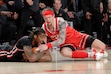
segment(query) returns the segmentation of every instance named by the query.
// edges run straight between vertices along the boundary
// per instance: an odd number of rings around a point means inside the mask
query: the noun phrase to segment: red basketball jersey
[[[89,35],[85,34],[79,32],[73,28],[71,27],[67,24],[66,29],[66,38],[64,44],[61,44],[61,46],[68,45],[74,45],[72,46],[77,47],[84,48],[86,41],[86,40],[88,36]],[[45,23],[44,23],[42,27],[45,31],[48,37],[50,37],[53,41],[56,40],[57,40],[59,32],[59,27],[58,22],[59,18],[55,18],[55,25],[54,29],[55,29],[53,33],[48,29],[46,21]]]

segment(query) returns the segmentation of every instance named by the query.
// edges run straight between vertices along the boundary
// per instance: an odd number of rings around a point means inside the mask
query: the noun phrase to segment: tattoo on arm
[[[46,51],[34,53],[32,50],[33,49],[29,46],[24,46],[24,52],[30,62],[34,62],[39,60],[46,52]]]
[[[56,41],[52,42],[53,47],[54,46],[57,46],[63,43],[64,43],[66,36],[66,21],[64,20],[61,21],[61,20],[58,21],[59,27],[59,32],[60,30],[58,37],[58,39]]]
[[[24,49],[24,53],[30,57],[32,57],[33,53],[34,52],[30,49],[33,49],[29,46],[24,46],[23,49]]]

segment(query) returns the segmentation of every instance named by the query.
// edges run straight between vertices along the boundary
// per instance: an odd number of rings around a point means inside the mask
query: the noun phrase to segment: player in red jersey
[[[55,16],[53,10],[50,8],[45,8],[42,12],[43,17],[45,22],[44,23],[42,26],[42,27],[46,33],[48,37],[53,41],[51,42],[46,43],[48,44],[43,44],[39,46],[39,48],[41,52],[45,50],[49,49],[53,47],[58,46],[60,47],[60,52],[63,56],[73,58],[94,58],[96,60],[100,60],[103,56],[106,57],[108,56],[107,52],[103,50],[105,50],[105,44],[99,40],[94,38],[94,37],[91,36],[83,33],[81,33],[76,30],[68,25],[67,23],[63,18],[59,17],[55,18]],[[93,52],[88,52],[77,50],[78,49],[82,49],[80,50],[87,48],[88,47],[90,47],[96,50]]]

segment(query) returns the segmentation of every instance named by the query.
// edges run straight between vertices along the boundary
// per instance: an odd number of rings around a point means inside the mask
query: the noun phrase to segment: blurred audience
[[[61,0],[54,0],[53,4],[53,8],[55,15],[55,17],[62,17],[66,20],[68,21],[69,20],[69,16],[68,16],[67,12],[63,11],[65,10],[61,8],[62,6]]]
[[[17,41],[21,36],[25,35],[23,34],[27,25],[26,24],[31,16],[31,18],[32,18],[36,27],[41,27],[42,23],[42,17],[40,13],[39,6],[39,0],[24,0],[24,6],[22,12],[21,19],[20,23],[21,21],[21,23],[18,28],[17,35]]]
[[[108,32],[107,39],[108,37],[107,44],[107,45],[111,47],[111,0],[108,0],[108,13],[107,11],[108,15],[108,23],[107,21]]]
[[[53,0],[40,0],[40,1],[39,5],[40,9],[41,10],[48,6],[49,7],[53,7]]]
[[[97,32],[97,38],[101,40],[102,40],[102,21],[104,17],[104,22],[107,21],[107,0],[100,0],[102,1],[98,0],[81,0],[82,6],[84,13],[84,29],[85,33],[89,34],[93,36],[93,30],[94,32],[93,26],[95,23],[97,30],[96,28]],[[101,1],[103,4],[103,11],[101,14],[100,9],[100,5]]]
[[[15,11],[15,13],[14,13],[8,10],[5,5],[2,5],[2,1],[4,0],[0,0],[0,39],[1,43],[4,42],[9,42],[14,39],[17,28],[15,24],[15,20],[16,20],[18,16]]]

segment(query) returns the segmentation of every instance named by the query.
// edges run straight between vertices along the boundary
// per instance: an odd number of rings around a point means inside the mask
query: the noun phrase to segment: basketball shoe
[[[97,53],[95,53],[94,56],[94,60],[98,61],[102,59],[103,55],[99,52]]]
[[[96,53],[97,52],[88,52],[88,57],[93,59],[97,61],[101,60],[103,56],[100,52]]]
[[[102,54],[104,58],[107,58],[108,57],[108,53],[104,50],[103,49],[100,53]]]
[[[101,50],[100,52],[104,58],[108,57],[108,54],[105,50]],[[95,53],[97,52],[96,49],[92,48],[91,51]]]

